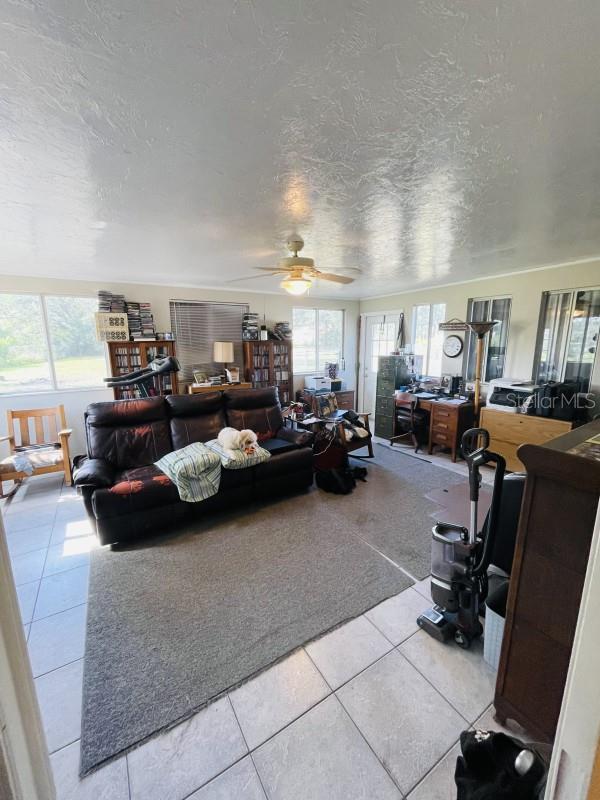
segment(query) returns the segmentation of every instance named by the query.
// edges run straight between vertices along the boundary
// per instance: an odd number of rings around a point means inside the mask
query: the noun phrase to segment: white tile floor
[[[191,718],[82,780],[78,778],[81,692],[90,550],[96,545],[80,499],[55,476],[30,480],[9,504],[3,503],[4,519],[36,686],[60,800],[302,800],[369,799],[447,800],[455,796],[453,778],[459,733],[483,717],[484,726],[498,728],[489,712],[495,676],[481,659],[481,647],[469,652],[435,642],[416,628],[415,617],[429,605],[428,581],[422,581],[319,640],[308,645]]]

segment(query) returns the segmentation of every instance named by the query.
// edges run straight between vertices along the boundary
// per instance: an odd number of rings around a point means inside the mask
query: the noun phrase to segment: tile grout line
[[[57,513],[58,509],[58,501],[57,499],[52,520],[50,535],[42,568],[42,577],[47,563],[49,549]],[[32,613],[32,618],[31,622],[33,623],[35,617],[35,613],[37,606],[42,582],[42,578],[40,578],[37,591]],[[60,498],[60,490],[58,495]]]
[[[405,796],[401,788],[378,755],[350,713],[336,693],[333,694],[342,711],[347,717],[369,749],[373,754],[375,758],[390,779],[393,785],[397,788],[402,800],[404,800]]]
[[[87,605],[88,601],[87,600],[83,602],[75,604],[74,606],[71,606],[60,611],[53,612],[53,613],[35,620],[28,624],[33,624],[33,622],[40,622],[44,620],[50,619],[52,617],[57,616],[61,614],[79,607]]]
[[[84,656],[80,657],[72,660],[44,672],[34,676],[34,682],[39,678],[41,678],[56,672],[63,668],[84,660]]]
[[[243,739],[247,749],[247,754],[250,758],[256,773],[265,797],[269,800],[268,794],[263,783],[263,781],[252,755],[252,752],[248,744],[244,731],[240,722],[231,698],[230,692],[227,692],[227,697],[231,708],[241,733]]]
[[[400,652],[398,648],[395,648],[399,655],[407,661],[426,681],[460,717],[467,725],[471,724],[467,719],[454,705],[435,685],[413,662],[410,658],[403,653]]]

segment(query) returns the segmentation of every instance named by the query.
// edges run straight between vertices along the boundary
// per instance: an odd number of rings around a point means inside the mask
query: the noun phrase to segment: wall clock
[[[444,355],[450,358],[454,358],[460,355],[463,349],[463,341],[461,337],[456,335],[450,335],[445,340],[443,346],[443,351]]]

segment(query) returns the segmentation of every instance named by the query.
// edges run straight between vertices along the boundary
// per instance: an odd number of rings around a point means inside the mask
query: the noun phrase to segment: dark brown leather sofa
[[[313,481],[311,434],[285,428],[276,388],[228,391],[97,403],[89,405],[84,414],[88,456],[77,458],[73,482],[82,493],[87,513],[95,526],[101,545],[134,540],[156,531],[167,531],[180,521],[227,507],[232,508],[256,499],[276,497],[283,494],[306,489]],[[176,486],[153,464],[165,454],[194,442],[204,442],[215,438],[224,426],[251,429],[258,433],[262,446],[271,452],[271,459],[254,467],[238,470],[222,470],[219,493],[199,503],[185,503],[180,500]]]

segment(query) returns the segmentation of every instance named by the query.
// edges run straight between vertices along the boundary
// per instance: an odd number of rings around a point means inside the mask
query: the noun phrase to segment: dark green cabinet
[[[376,390],[375,413],[375,435],[384,438],[391,438],[394,433],[394,396],[395,390],[410,383],[413,373],[413,369],[406,356],[379,356]]]

